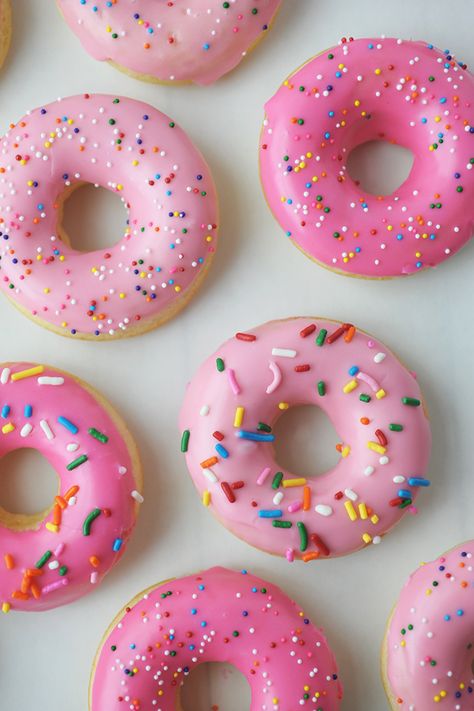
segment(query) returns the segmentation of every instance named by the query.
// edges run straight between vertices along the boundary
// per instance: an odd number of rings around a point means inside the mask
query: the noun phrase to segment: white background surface
[[[386,34],[430,41],[473,65],[472,29],[474,21],[474,0],[285,0],[273,31],[244,64],[225,79],[208,88],[154,86],[139,82],[91,59],[61,19],[52,0],[13,0],[15,27],[11,54],[0,76],[0,134],[29,109],[69,94],[98,91],[122,94],[150,102],[173,117],[199,145],[213,170],[221,201],[221,241],[213,269],[197,297],[176,320],[145,336],[108,343],[72,341],[49,333],[20,315],[2,296],[0,303],[0,360],[28,359],[51,363],[77,374],[98,388],[125,416],[141,450],[145,474],[145,505],[125,557],[96,592],[70,606],[47,613],[6,615],[0,619],[0,709],[22,711],[86,711],[89,668],[102,634],[112,617],[134,594],[154,582],[217,564],[248,568],[282,586],[326,632],[335,651],[345,687],[344,711],[378,711],[388,707],[379,677],[379,650],[387,617],[406,576],[419,564],[473,535],[472,433],[474,426],[472,403],[473,290],[474,244],[436,270],[399,281],[373,282],[336,276],[310,262],[287,241],[265,205],[258,181],[257,150],[263,103],[277,88],[282,79],[310,56],[336,43],[342,35],[367,36]],[[417,372],[431,413],[434,442],[430,473],[434,485],[419,497],[420,515],[407,517],[381,544],[347,558],[306,565],[289,563],[260,553],[234,538],[201,506],[179,452],[177,418],[186,383],[203,359],[235,332],[268,320],[293,315],[323,315],[357,324],[380,338]],[[73,237],[76,247],[84,234],[91,248],[120,235],[124,216],[118,199],[90,190],[86,199],[77,196],[67,223],[77,222]],[[284,454],[303,473],[317,473],[333,460],[334,435],[322,416],[308,411],[291,421],[302,425],[292,436]],[[235,692],[246,684],[229,683],[227,692],[208,691],[202,675],[192,702],[186,703],[186,711],[209,711],[212,703],[219,703],[221,711],[247,711],[249,698]],[[37,490],[23,495],[24,506],[44,500],[46,465],[29,472],[28,480]],[[17,483],[10,478],[10,496],[19,497]]]

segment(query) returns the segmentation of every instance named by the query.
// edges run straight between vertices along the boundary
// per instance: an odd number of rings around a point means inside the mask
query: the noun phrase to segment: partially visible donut
[[[434,711],[439,708],[451,711],[467,711],[474,708],[474,570],[473,565],[474,541],[469,541],[458,546],[431,562],[424,564],[410,576],[402,591],[389,621],[383,648],[382,667],[385,688],[393,709],[401,711]]]
[[[71,29],[77,34],[85,49],[96,59],[109,61],[118,68],[140,79],[170,83],[192,82],[203,85],[212,83],[234,68],[267,31],[282,0],[195,0],[164,2],[153,0],[122,0],[118,2],[107,2],[103,0],[58,0],[58,5]]]
[[[7,55],[11,40],[12,28],[12,21],[10,0],[0,0],[0,67],[2,66]]]
[[[58,492],[49,508],[37,515],[14,514],[0,508],[0,606],[1,610],[43,611],[71,602],[93,590],[122,556],[135,523],[139,505],[142,501],[142,476],[137,449],[123,421],[102,396],[76,377],[52,367],[31,363],[2,363],[0,369],[0,458],[14,450],[26,447],[38,450],[55,469],[59,481]]]
[[[273,711],[337,711],[340,707],[342,689],[334,656],[322,632],[312,624],[302,609],[274,585],[243,571],[238,573],[219,566],[201,573],[155,585],[134,598],[117,616],[105,634],[93,665],[89,702],[91,711],[110,711],[139,710],[174,711],[179,709],[180,688],[195,667],[203,662],[225,662],[233,664],[246,678],[251,690],[251,711],[266,709]]]

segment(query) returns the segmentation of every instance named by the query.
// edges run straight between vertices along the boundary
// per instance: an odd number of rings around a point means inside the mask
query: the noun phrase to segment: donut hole
[[[250,708],[251,698],[250,687],[245,677],[235,666],[226,663],[210,662],[200,664],[189,674],[181,690],[180,699],[181,711],[213,711],[217,709],[221,711],[243,711]]]
[[[297,476],[307,477],[320,475],[336,466],[341,456],[336,449],[336,445],[341,441],[326,413],[321,409],[312,405],[299,405],[286,410],[280,417],[274,427],[276,460],[279,466]]]
[[[0,459],[0,524],[14,530],[25,530],[37,527],[48,515],[52,509],[54,498],[59,492],[59,480],[57,474],[47,459],[40,454],[36,449],[22,448],[10,452]]]
[[[113,247],[125,233],[127,226],[128,212],[118,194],[99,186],[86,183],[76,187],[62,197],[62,213],[59,225],[59,233],[63,241],[77,251],[82,252],[91,252]]]
[[[375,195],[389,196],[396,192],[401,185],[406,181],[412,169],[414,162],[414,155],[408,148],[382,140],[372,140],[358,146],[350,152],[347,162],[347,169],[351,179],[366,192]]]

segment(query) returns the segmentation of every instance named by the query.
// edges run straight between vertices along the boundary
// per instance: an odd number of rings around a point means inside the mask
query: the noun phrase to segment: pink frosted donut
[[[340,708],[342,689],[334,656],[322,632],[312,624],[303,611],[276,586],[243,571],[239,574],[219,566],[199,574],[164,582],[150,588],[139,595],[119,613],[106,633],[95,661],[90,687],[90,711],[114,711],[155,709],[159,711],[172,711],[179,708],[180,689],[186,678],[197,665],[206,662],[227,662],[232,664],[247,678],[252,694],[251,711],[269,709],[284,711],[335,711]]]
[[[171,119],[149,105],[131,99],[87,94],[63,99],[27,114],[0,141],[0,285],[17,306],[36,321],[62,335],[104,339],[135,335],[159,325],[176,314],[195,293],[210,263],[216,239],[217,203],[213,182],[205,161],[186,135]],[[85,253],[73,249],[61,227],[62,203],[66,195],[85,182],[99,185],[121,196],[129,216],[124,234],[114,247]]]
[[[235,67],[268,29],[282,0],[190,0],[185,4],[180,0],[161,2],[154,0],[123,0],[111,2],[104,0],[58,0],[58,5],[71,29],[77,34],[84,47],[95,59],[109,61],[119,68],[142,79],[169,83],[188,82],[204,85],[212,83]]]
[[[0,0],[0,67],[2,66],[8,51],[11,39],[12,25],[10,0]]]
[[[453,711],[467,711],[474,708],[473,632],[474,602],[474,581],[473,566],[474,542],[470,541],[453,549],[433,562],[423,565],[409,578],[402,591],[389,623],[384,644],[382,665],[385,687],[393,708],[402,711],[433,711],[438,708]]]
[[[181,450],[186,453],[186,464],[203,501],[229,530],[252,545],[273,554],[284,555],[292,562],[296,556],[306,561],[347,554],[371,543],[377,544],[408,510],[415,511],[413,502],[419,490],[431,483],[425,478],[432,437],[416,379],[385,346],[348,323],[342,325],[322,319],[294,318],[261,325],[226,342],[202,365],[188,387],[180,416],[182,435]],[[317,478],[300,477],[278,466],[273,448],[275,422],[288,408],[305,404],[319,405],[328,416],[342,440],[338,447],[341,457],[336,466]]]
[[[49,509],[37,515],[12,514],[0,508],[0,606],[5,613],[12,608],[25,611],[43,611],[71,602],[94,589],[123,553],[135,522],[138,504],[142,502],[140,465],[136,448],[121,418],[99,394],[70,374],[46,366],[29,363],[6,363],[0,365],[0,458],[13,450],[26,447],[36,449],[50,462],[58,477],[58,493]]]
[[[261,138],[260,162],[263,187],[271,210],[292,241],[310,258],[338,272],[373,278],[400,276],[435,266],[460,249],[473,236],[474,162],[474,76],[447,51],[443,52],[425,43],[382,38],[343,41],[337,46],[310,60],[287,79],[265,107],[266,116]],[[414,164],[408,179],[390,196],[375,196],[367,193],[351,179],[347,169],[348,155],[359,145],[374,139],[403,145],[414,153]]]

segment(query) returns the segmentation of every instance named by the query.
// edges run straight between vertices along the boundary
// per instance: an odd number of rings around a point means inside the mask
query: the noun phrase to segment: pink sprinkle
[[[95,571],[91,573],[90,580],[91,584],[96,584],[98,580],[98,573],[99,572]]]
[[[380,388],[376,380],[369,375],[361,371],[359,372],[358,372],[356,377],[364,382],[369,385],[374,392],[377,392]]]
[[[294,561],[294,550],[291,548],[287,548],[286,553],[286,558],[290,563]]]
[[[54,552],[54,555],[56,558],[59,557],[64,550],[65,546],[64,543],[60,543],[57,547]]]
[[[69,579],[64,577],[63,578],[42,588],[41,592],[45,595],[54,591],[60,588],[69,584]]]
[[[413,515],[419,514],[418,513],[418,509],[416,506],[412,505],[408,507],[408,511]]]
[[[233,393],[236,395],[240,394],[241,390],[239,385],[236,379],[235,373],[233,369],[227,369],[227,371],[229,383]]]
[[[257,485],[263,485],[265,481],[269,474],[270,474],[271,470],[268,466],[262,470],[257,480]]]
[[[293,513],[301,509],[302,507],[302,503],[299,501],[295,501],[288,506],[288,512]]]

